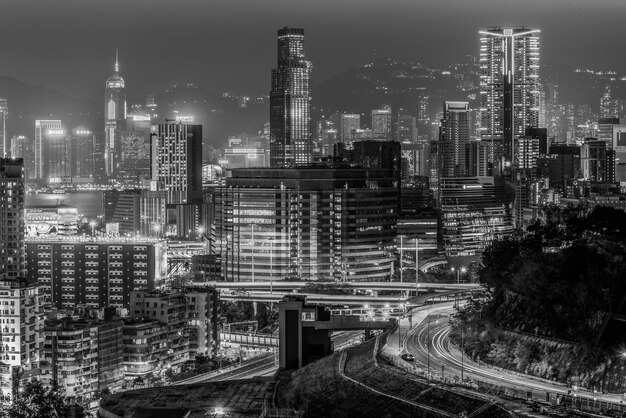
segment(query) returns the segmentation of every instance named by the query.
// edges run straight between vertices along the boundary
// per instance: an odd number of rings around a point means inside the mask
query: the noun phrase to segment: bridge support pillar
[[[255,318],[258,312],[258,307],[257,303],[259,302],[254,301],[253,304],[253,312],[255,316]]]
[[[371,337],[371,331],[370,329],[366,329],[365,332],[365,341],[369,340]]]

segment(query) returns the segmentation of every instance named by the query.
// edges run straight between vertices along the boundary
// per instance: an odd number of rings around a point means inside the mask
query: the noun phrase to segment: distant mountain
[[[101,106],[89,101],[74,99],[59,91],[32,85],[9,76],[0,76],[0,97],[8,99],[9,114],[7,122],[7,132],[9,137],[15,135],[22,134],[32,138],[34,134],[35,119],[60,119],[68,129],[81,125],[96,131],[102,123]]]
[[[334,112],[345,112],[364,113],[366,123],[370,112],[384,104],[390,104],[395,113],[401,107],[411,114],[417,115],[419,95],[429,96],[429,115],[431,120],[435,120],[444,100],[470,100],[470,105],[477,107],[479,98],[479,69],[476,63],[470,62],[452,64],[443,68],[434,68],[423,64],[400,61],[388,58],[368,63],[359,67],[346,70],[313,87],[313,102],[316,115],[328,115]],[[606,84],[611,86],[613,98],[626,99],[626,82],[621,74],[590,72],[557,65],[542,67],[542,82],[557,84],[560,103],[588,104],[594,112],[599,111],[599,102]]]
[[[249,100],[243,108],[240,97],[218,94],[202,87],[191,84],[179,84],[171,87],[155,97],[158,107],[159,117],[163,118],[174,119],[178,116],[193,116],[194,123],[203,125],[204,144],[216,147],[223,146],[228,137],[245,133],[250,136],[255,136],[262,129],[265,122],[269,120],[269,108],[266,101]]]

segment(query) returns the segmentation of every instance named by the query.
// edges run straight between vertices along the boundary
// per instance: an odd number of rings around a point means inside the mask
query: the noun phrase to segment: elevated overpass
[[[356,290],[399,291],[415,291],[416,287],[420,291],[445,291],[460,290],[469,291],[480,288],[480,285],[472,283],[444,283],[422,282],[417,283],[413,282],[342,282],[341,286],[352,288]],[[314,282],[292,281],[257,281],[255,282],[204,282],[194,283],[194,285],[203,286],[208,286],[226,290],[263,291],[288,291],[299,290],[309,285],[337,284],[334,282]]]
[[[334,295],[303,293],[295,293],[298,295],[306,296],[307,303],[315,305],[356,307],[365,309],[370,308],[383,308],[392,313],[400,311],[401,312],[408,308],[425,304],[432,300],[447,301],[463,297],[469,293],[481,289],[476,286],[472,288],[453,290],[448,292],[424,294],[416,296],[384,296],[362,295]],[[278,302],[288,295],[294,295],[294,292],[276,291],[270,292],[238,292],[234,294],[227,292],[222,293],[220,296],[221,300],[264,302]]]

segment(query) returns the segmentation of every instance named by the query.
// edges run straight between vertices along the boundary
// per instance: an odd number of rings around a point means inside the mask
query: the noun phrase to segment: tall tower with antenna
[[[115,56],[114,72],[106,81],[105,87],[104,108],[105,130],[104,143],[96,149],[96,153],[102,152],[104,168],[104,172],[108,178],[115,176],[121,150],[120,138],[126,119],[126,103],[125,84],[124,80],[119,73],[119,67],[118,50],[116,47]]]

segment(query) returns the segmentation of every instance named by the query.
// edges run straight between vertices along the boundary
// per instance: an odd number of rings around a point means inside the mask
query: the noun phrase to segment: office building
[[[2,306],[0,313],[0,328],[3,348],[0,352],[0,395],[3,403],[7,404],[11,401],[17,382],[13,380],[19,376],[21,381],[27,381],[37,377],[40,373],[39,369],[44,340],[43,327],[43,304],[39,286],[35,283],[26,281],[23,277],[17,278],[0,277],[0,299]]]
[[[223,276],[229,281],[282,280],[289,277],[296,277],[303,280],[315,280],[326,278],[348,281],[382,280],[391,276],[398,204],[398,190],[386,170],[357,168],[346,164],[323,163],[298,169],[235,169],[231,178],[227,178],[225,186],[215,188],[215,230],[213,240],[213,253],[221,255]]]
[[[440,147],[442,155],[441,177],[449,177],[468,176],[469,166],[469,143],[470,139],[469,122],[469,102],[445,101],[443,105],[444,112],[444,116],[441,121],[440,134]]]
[[[615,158],[616,162],[615,173],[616,181],[621,183],[626,182],[626,125],[615,125],[613,128],[613,141],[612,148],[615,152]]]
[[[110,190],[103,193],[104,220],[106,224],[115,223],[119,224],[119,234],[123,236],[129,235],[139,234],[143,236],[159,236],[164,233],[166,222],[166,197],[167,193],[164,191],[155,191],[139,189],[129,189],[125,190]]]
[[[539,30],[522,27],[506,28],[494,27],[480,31],[480,63],[481,119],[481,139],[487,141],[502,142],[502,156],[495,154],[490,156],[491,161],[497,164],[501,156],[503,160],[499,170],[504,173],[514,160],[514,137],[525,133],[527,127],[537,127],[539,119],[539,72],[540,60]]]
[[[558,145],[551,145],[549,148],[549,156],[538,158],[538,167],[540,178],[548,178],[550,186],[564,191],[569,183],[580,176],[581,172],[581,164],[580,160],[581,154],[581,147],[576,146]]]
[[[7,128],[8,106],[8,102],[6,98],[0,98],[0,158],[7,157],[11,157],[10,148],[11,144],[7,135]]]
[[[96,137],[94,133],[82,126],[72,130],[70,140],[71,145],[70,168],[70,174],[73,178],[73,182],[93,182],[95,173],[94,153],[96,142]]]
[[[228,138],[228,146],[224,150],[224,157],[219,162],[222,167],[226,169],[245,168],[262,167],[266,167],[266,151],[261,145],[261,143],[250,138]]]
[[[392,119],[392,114],[390,106],[385,106],[380,109],[374,109],[371,111],[372,131],[372,135],[373,139],[383,140],[387,140],[391,139]]]
[[[118,176],[121,180],[137,184],[142,180],[150,179],[151,169],[151,156],[150,151],[151,147],[150,142],[152,133],[156,133],[157,128],[156,125],[152,125],[150,116],[138,114],[127,115],[125,128],[120,132],[120,158],[118,170]]]
[[[397,121],[397,141],[402,144],[407,143],[416,143],[417,139],[417,135],[416,118],[413,116],[405,114],[399,114]]]
[[[447,257],[466,257],[470,260],[477,261],[487,246],[493,241],[510,235],[513,231],[512,199],[509,198],[504,181],[491,177],[463,177],[461,178],[441,178],[440,184],[442,228],[444,250]]]
[[[613,132],[615,126],[619,126],[620,122],[619,118],[601,118],[598,120],[597,139],[603,141],[607,143],[607,149],[612,149],[613,143]]]
[[[60,309],[70,309],[82,305],[97,308],[111,306],[121,308],[128,308],[130,303],[130,292],[142,289],[151,290],[167,273],[167,251],[165,243],[156,239],[140,238],[108,238],[100,237],[96,239],[89,237],[38,236],[26,239],[27,257],[27,277],[39,282],[48,305]]]
[[[51,159],[50,150],[50,145],[55,145],[56,153],[55,158],[61,158],[57,167],[59,170],[65,162],[64,150],[65,142],[65,133],[60,120],[35,120],[35,127],[34,155],[35,165],[35,171],[29,174],[29,178],[45,181],[50,177],[50,170],[49,163]]]
[[[121,131],[123,130],[127,115],[126,116],[127,108],[126,101],[125,84],[124,80],[119,73],[119,65],[117,49],[114,68],[114,72],[106,81],[104,95],[104,117],[105,121],[104,130],[105,131],[103,152],[105,173],[108,176],[113,176],[116,172],[119,163],[119,159],[121,151]]]
[[[166,191],[168,204],[177,204],[194,203],[202,200],[202,126],[171,122],[167,123],[158,125],[158,132],[152,140],[152,179],[156,181],[159,189]]]
[[[278,67],[272,70],[270,100],[270,166],[278,168],[288,168],[311,163],[312,141],[310,127],[311,81],[312,63],[306,60],[304,48],[304,29],[284,27],[278,31]]]
[[[0,278],[3,274],[10,278],[25,277],[25,255],[24,238],[25,228],[24,209],[25,187],[23,160],[19,159],[0,158]]]
[[[540,145],[539,139],[528,136],[520,136],[515,139],[515,154],[514,167],[517,173],[524,173],[525,176],[529,178],[535,178],[537,171],[537,163],[540,153],[539,151]]]
[[[606,141],[593,138],[586,138],[581,150],[580,159],[582,177],[587,180],[600,183],[610,183],[614,181],[614,172],[615,156],[614,152],[610,150]]]
[[[525,135],[537,140],[538,140],[538,144],[539,148],[538,149],[539,155],[548,155],[549,142],[547,134],[547,128],[527,127]]]
[[[339,113],[331,115],[330,119],[333,124],[334,128],[336,132],[336,142],[351,142],[354,138],[354,134],[357,130],[361,129],[360,116],[359,114],[337,114]]]

